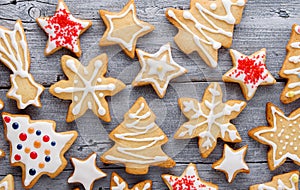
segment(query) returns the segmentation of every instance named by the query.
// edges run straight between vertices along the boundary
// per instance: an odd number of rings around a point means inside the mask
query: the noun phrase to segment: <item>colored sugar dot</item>
[[[26,141],[27,137],[26,133],[22,133],[19,135],[19,139],[22,141]]]
[[[29,174],[32,176],[36,174],[36,170],[32,168],[32,169],[29,170]]]
[[[54,142],[53,140],[51,143],[52,146],[55,146],[56,144],[55,140]]]
[[[22,145],[20,144],[18,144],[17,147],[18,150],[21,150],[22,149]]]
[[[39,162],[39,168],[41,168],[41,169],[45,167],[45,165],[42,161],[40,164]]]
[[[29,134],[33,134],[34,132],[34,128],[28,128],[28,132]]]
[[[44,137],[43,135],[43,140],[44,142],[48,142],[50,139],[51,138],[47,135],[45,135]]]
[[[28,147],[25,148],[25,153],[29,153],[31,149]]]
[[[51,151],[48,149],[47,149],[44,151],[45,155],[50,155]]]
[[[19,128],[19,124],[16,122],[15,121],[12,125],[13,129],[17,130]]]
[[[41,135],[41,131],[39,130],[37,130],[36,133],[37,136],[40,136]]]
[[[49,162],[51,160],[50,156],[46,156],[45,159],[46,162]]]
[[[34,144],[35,149],[36,148],[40,148],[41,146],[41,142],[39,141],[35,141]]]
[[[32,159],[36,159],[38,155],[37,154],[37,153],[33,151],[33,152],[30,153],[30,158]]]
[[[21,160],[21,156],[18,154],[17,153],[14,157],[15,160],[17,161]]]
[[[6,116],[5,115],[4,120],[6,123],[10,123],[11,119],[10,117]]]

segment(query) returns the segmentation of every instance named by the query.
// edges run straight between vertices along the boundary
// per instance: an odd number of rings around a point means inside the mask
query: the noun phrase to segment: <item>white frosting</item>
[[[290,62],[291,62],[295,64],[296,64],[300,63],[300,56],[292,56],[288,59],[289,61]]]
[[[107,19],[109,23],[110,27],[110,29],[107,35],[107,40],[119,43],[123,45],[127,50],[132,51],[133,49],[134,44],[139,35],[149,30],[151,30],[151,27],[140,22],[137,18],[135,8],[133,2],[124,13],[120,15],[110,15],[106,14],[105,16]],[[140,27],[142,28],[133,34],[129,42],[121,38],[111,36],[114,30],[114,26],[113,19],[121,19],[127,16],[128,14],[132,14],[132,16],[134,23],[132,24],[135,24]],[[126,32],[126,27],[128,27],[130,31],[130,25],[128,26],[124,26],[125,28],[121,28],[122,31],[123,29],[126,34],[127,30]]]
[[[13,88],[11,88],[7,94],[9,97],[13,97],[18,100],[18,104],[21,109],[25,109],[28,106],[32,104],[36,106],[41,106],[39,99],[40,94],[44,91],[43,87],[35,82],[31,74],[29,74],[29,70],[30,64],[28,55],[29,50],[28,49],[26,38],[22,25],[21,21],[17,21],[12,32],[4,28],[0,28],[0,38],[5,46],[2,46],[0,43],[0,61],[4,63],[13,73],[10,77]],[[17,93],[18,89],[23,87],[17,85],[16,78],[19,77],[28,79],[32,86],[37,89],[36,97],[34,99],[24,102],[23,97]],[[21,38],[18,42],[16,37],[19,34]],[[21,57],[22,54],[25,57]],[[6,51],[5,47],[8,49]]]
[[[96,163],[96,159],[97,155],[98,154],[94,153],[86,160],[80,160],[75,158],[71,158],[72,162],[74,166],[74,172],[70,178],[68,179],[68,183],[81,183],[84,187],[87,190],[93,189],[92,188],[93,184],[95,180],[102,178],[106,176],[106,174],[101,171],[97,166]]]
[[[295,190],[299,188],[297,186],[296,188],[296,183],[298,182],[294,182],[293,179],[296,175],[297,179],[299,176],[296,174],[294,174],[289,178],[290,184],[289,186],[287,186],[283,183],[281,179],[278,179],[277,184],[277,188],[272,187],[265,184],[261,184],[258,186],[258,190]],[[290,187],[291,186],[291,189]]]
[[[217,9],[217,4],[216,3],[212,3],[211,2],[210,7],[213,11]]]
[[[218,169],[224,171],[228,174],[228,181],[229,183],[232,182],[234,175],[234,174],[240,170],[244,169],[245,170],[249,170],[249,168],[245,162],[244,159],[245,152],[247,151],[247,147],[245,146],[242,148],[236,151],[232,150],[229,146],[225,145],[224,154],[224,158],[220,165],[215,166],[214,169]]]
[[[170,81],[171,80],[185,73],[186,69],[177,64],[173,59],[171,53],[171,49],[170,44],[165,44],[167,45],[162,46],[158,52],[154,54],[149,54],[144,52],[140,50],[137,50],[137,53],[140,59],[141,67],[142,67],[140,72],[135,79],[134,82],[148,82],[155,85],[160,95],[163,96],[167,88]],[[157,60],[160,56],[161,55],[166,52],[166,50],[168,54],[163,56],[160,60]],[[151,77],[151,75],[157,76],[158,79],[154,78],[156,77]],[[160,82],[163,82],[163,86],[161,86]],[[149,71],[147,72],[148,67]],[[168,63],[168,59],[169,57],[169,61]]]
[[[0,188],[4,188],[4,190],[9,190],[8,187],[8,183],[9,182],[5,181],[1,183],[0,184]]]

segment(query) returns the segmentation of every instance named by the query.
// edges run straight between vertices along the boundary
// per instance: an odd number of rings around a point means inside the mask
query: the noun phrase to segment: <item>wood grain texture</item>
[[[177,101],[178,97],[191,97],[201,100],[203,93],[210,81],[221,81],[222,74],[230,69],[232,64],[228,49],[220,49],[219,54],[219,67],[211,70],[196,53],[189,55],[184,55],[172,41],[178,30],[168,22],[164,15],[166,8],[171,7],[182,9],[189,9],[189,0],[136,0],[137,10],[139,18],[154,25],[156,30],[138,41],[137,47],[152,54],[168,41],[172,43],[173,58],[176,62],[189,70],[188,74],[172,81],[164,99],[159,99],[150,86],[136,88],[132,88],[130,84],[140,69],[137,59],[132,60],[123,53],[118,46],[106,47],[99,47],[98,43],[105,29],[104,25],[98,14],[99,8],[119,12],[128,0],[103,0],[99,1],[89,0],[65,0],[67,5],[74,16],[83,19],[89,19],[93,21],[93,26],[81,36],[81,46],[84,53],[80,59],[83,64],[87,65],[90,59],[101,53],[107,53],[110,57],[108,75],[119,79],[127,84],[127,88],[116,96],[108,98],[112,114],[112,123],[103,123],[91,111],[75,122],[69,124],[65,122],[66,113],[70,102],[57,99],[50,94],[47,88],[41,98],[43,106],[41,109],[30,107],[23,111],[17,110],[15,101],[4,97],[10,86],[9,76],[10,72],[4,65],[0,63],[0,96],[5,102],[4,111],[12,113],[22,113],[31,115],[32,119],[51,119],[57,121],[57,131],[77,130],[79,134],[77,141],[66,154],[66,158],[73,157],[84,158],[94,151],[98,153],[98,166],[108,173],[108,177],[95,183],[94,189],[109,189],[109,183],[111,172],[116,171],[131,185],[145,179],[153,179],[153,189],[167,189],[159,176],[163,173],[179,175],[183,172],[188,163],[192,162],[196,163],[201,177],[219,185],[220,189],[247,189],[251,185],[271,180],[272,176],[300,168],[289,161],[278,169],[272,172],[268,169],[266,158],[267,147],[256,142],[249,138],[247,134],[249,129],[262,125],[267,125],[265,117],[265,106],[267,102],[272,102],[277,105],[287,114],[299,107],[300,100],[286,106],[280,103],[279,96],[285,84],[278,74],[286,54],[285,47],[289,39],[291,28],[294,23],[299,23],[300,15],[300,0],[249,0],[246,6],[241,24],[237,25],[235,29],[232,47],[245,54],[251,54],[262,48],[267,48],[267,67],[279,82],[275,85],[259,87],[253,99],[249,102],[245,109],[234,122],[244,142],[230,145],[234,148],[238,148],[248,144],[249,148],[247,153],[246,160],[250,168],[250,174],[239,174],[232,184],[228,184],[223,173],[212,170],[210,165],[221,157],[224,143],[220,141],[211,155],[206,159],[201,158],[198,150],[197,139],[187,140],[174,140],[173,136],[175,132],[186,120],[178,108]],[[144,96],[157,117],[156,122],[169,138],[169,142],[163,146],[164,151],[178,163],[173,169],[163,169],[152,167],[148,175],[142,176],[127,175],[121,165],[104,165],[100,163],[99,156],[112,146],[113,142],[109,140],[108,134],[123,120],[123,116],[139,96]],[[31,72],[37,81],[47,87],[56,82],[65,78],[60,66],[60,57],[66,54],[73,55],[67,50],[62,50],[46,58],[43,53],[48,38],[35,22],[36,17],[53,15],[57,2],[56,0],[37,0],[33,1],[21,0],[0,0],[0,25],[12,29],[16,19],[22,19],[31,52]],[[65,170],[54,180],[46,176],[42,177],[33,189],[71,189],[77,185],[67,185],[67,179],[71,174],[73,169],[69,162]],[[0,160],[0,179],[10,173],[14,175],[16,189],[22,189],[20,168],[9,167],[9,154],[4,158]],[[227,84],[221,83],[224,93],[224,101],[231,99],[239,99],[244,100],[240,88],[237,84]],[[0,122],[0,148],[9,153],[9,144],[5,141],[2,122]]]

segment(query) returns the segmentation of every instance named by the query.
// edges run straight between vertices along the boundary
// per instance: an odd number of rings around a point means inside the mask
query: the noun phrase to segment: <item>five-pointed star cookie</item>
[[[79,36],[87,30],[92,25],[92,21],[76,19],[70,12],[67,6],[63,0],[58,0],[57,8],[54,16],[50,17],[41,17],[36,19],[37,22],[42,29],[47,33],[48,37],[48,41],[44,52],[46,56],[54,53],[63,47],[68,49],[72,51],[77,57],[80,57],[82,52],[80,46]]]
[[[214,184],[207,182],[203,181],[199,176],[196,165],[191,163],[190,163],[186,169],[185,170],[183,174],[179,177],[167,174],[163,174],[162,177],[163,180],[170,190],[178,190],[189,189],[194,190],[198,189],[209,190],[217,190],[218,188],[218,186]]]
[[[80,160],[75,158],[71,158],[72,163],[74,167],[74,173],[69,177],[68,182],[69,183],[81,183],[84,187],[87,190],[92,190],[94,181],[95,181],[102,178],[107,176],[102,170],[98,168],[96,164],[96,159],[97,155],[98,154],[94,153],[84,160]]]
[[[151,25],[138,19],[136,15],[136,8],[133,0],[129,0],[128,4],[124,7],[122,11],[117,13],[109,12],[104,10],[100,10],[99,12],[107,28],[100,42],[100,46],[108,46],[112,45],[119,44],[123,50],[129,57],[134,58],[135,56],[136,45],[138,38],[143,36],[154,30],[154,26]]]
[[[163,98],[166,92],[169,82],[173,79],[186,73],[187,73],[187,70],[176,63],[173,59],[171,53],[171,48],[169,43],[160,48],[158,52],[154,54],[150,54],[138,49],[137,50],[137,54],[140,62],[141,68],[140,72],[132,83],[133,86],[141,86],[151,84],[160,98]]]
[[[226,73],[222,78],[224,82],[232,82],[239,83],[242,89],[244,96],[246,100],[250,100],[254,96],[257,89],[259,85],[268,85],[275,84],[276,81],[269,71],[266,68],[266,63],[265,65],[266,57],[266,49],[263,49],[249,56],[247,56],[235,50],[230,50],[230,54],[232,58],[233,64],[233,68]]]
[[[14,187],[14,177],[10,174],[7,175],[7,176],[0,181],[0,190],[12,190],[16,189]]]
[[[111,78],[105,78],[104,76],[107,71],[108,58],[106,54],[103,54],[93,59],[92,59],[87,67],[85,67],[76,59],[72,57],[67,55],[63,56],[61,62],[62,68],[68,79],[60,81],[51,86],[49,91],[53,95],[61,99],[68,100],[73,100],[69,108],[68,114],[66,118],[67,122],[71,122],[80,117],[89,109],[93,111],[99,118],[109,123],[111,119],[108,104],[105,98],[107,96],[112,96],[116,94],[125,88],[125,84],[117,79]]]
[[[300,108],[292,112],[287,118],[281,110],[271,103],[268,103],[266,109],[267,120],[270,126],[261,126],[253,129],[249,131],[249,136],[260,143],[270,146],[270,150],[268,152],[268,163],[270,170],[274,170],[284,163],[288,157],[289,158],[294,161],[295,164],[300,165],[300,148],[299,144],[300,140],[300,129],[299,131],[300,123]]]
[[[245,146],[237,150],[235,150],[231,149],[228,145],[225,144],[224,146],[223,157],[219,160],[214,163],[213,162],[212,168],[224,172],[226,175],[228,182],[231,183],[234,179],[238,173],[250,173],[250,172],[249,168],[244,160],[248,146]]]

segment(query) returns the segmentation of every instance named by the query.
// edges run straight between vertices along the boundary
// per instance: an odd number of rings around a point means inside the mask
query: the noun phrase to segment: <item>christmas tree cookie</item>
[[[148,172],[149,166],[156,166],[168,168],[172,167],[176,164],[172,159],[165,154],[161,148],[161,146],[167,142],[168,138],[160,128],[156,125],[155,120],[156,116],[154,114],[150,109],[147,103],[144,98],[140,97],[135,103],[129,111],[125,114],[123,122],[111,132],[109,136],[115,143],[115,144],[111,149],[104,153],[101,157],[102,162],[109,164],[115,164],[120,163],[124,164],[126,168],[126,172],[132,174],[147,174]]]
[[[31,120],[29,116],[25,115],[15,115],[7,113],[3,113],[4,128],[7,140],[10,144],[11,153],[10,154],[10,161],[12,166],[19,166],[23,169],[22,176],[23,184],[25,188],[32,188],[41,176],[45,174],[53,178],[60,174],[67,164],[64,154],[71,146],[77,138],[77,132],[73,131],[59,133],[55,132],[56,125],[54,121],[48,120]]]
[[[10,174],[7,175],[7,176],[0,181],[0,190],[12,190],[16,189],[14,187],[14,177]]]
[[[151,190],[152,188],[152,181],[150,180],[146,180],[135,185],[131,188],[128,187],[128,185],[117,173],[113,172],[111,177],[110,188],[112,190]]]

